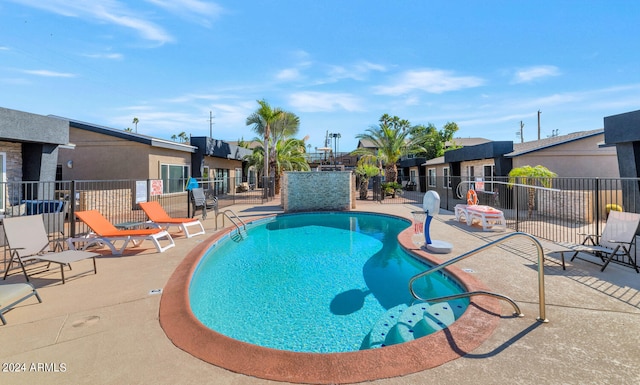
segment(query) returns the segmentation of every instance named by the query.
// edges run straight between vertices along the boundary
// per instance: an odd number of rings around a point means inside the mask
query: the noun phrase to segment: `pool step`
[[[417,304],[410,307],[402,314],[394,331],[397,335],[395,339],[398,343],[407,342],[443,329],[455,321],[454,313],[447,302],[431,304],[425,303]]]
[[[370,332],[367,345],[365,348],[378,348],[387,345],[386,341],[391,331],[397,324],[398,320],[402,314],[408,307],[406,304],[400,304],[388,310],[384,314],[376,323]]]
[[[246,230],[238,230],[230,235],[230,238],[235,242],[239,242],[249,237],[247,233]]]
[[[367,343],[362,346],[366,348],[378,348],[410,341],[443,329],[455,321],[460,312],[453,309],[448,302],[431,304],[425,303],[420,303],[410,306],[403,304],[399,305],[388,310],[376,323],[369,334]]]

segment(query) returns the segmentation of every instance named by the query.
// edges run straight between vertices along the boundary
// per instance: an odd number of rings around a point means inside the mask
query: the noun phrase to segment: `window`
[[[410,172],[410,180],[413,184],[417,184],[417,175],[416,177],[417,170],[413,169],[411,169]]]
[[[431,168],[429,169],[428,170],[428,186],[431,187],[436,187],[436,170],[435,168]]]
[[[451,178],[450,174],[449,169],[450,168],[446,167],[444,168],[443,169],[443,181],[445,188],[451,189]]]
[[[215,192],[216,196],[226,194],[229,192],[229,169],[216,169]]]
[[[161,164],[161,178],[163,181],[163,193],[173,193],[180,192],[184,191],[186,183],[188,179],[190,174],[189,170],[189,166],[183,165],[177,165]]]
[[[211,188],[212,187],[210,183],[210,167],[208,166],[203,166],[202,171],[202,187],[206,190]]]
[[[495,171],[495,166],[493,165],[484,165],[483,168],[483,179],[485,182],[485,191],[487,191],[492,192],[494,188],[493,187],[493,183]]]
[[[242,168],[235,168],[235,185],[237,186],[241,184],[242,182]]]

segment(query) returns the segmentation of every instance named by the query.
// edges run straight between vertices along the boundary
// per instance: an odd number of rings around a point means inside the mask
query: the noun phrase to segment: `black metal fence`
[[[530,179],[516,178],[512,183],[505,177],[469,181],[457,176],[401,183],[402,188],[392,191],[384,191],[380,180],[371,180],[372,198],[383,204],[396,203],[421,205],[424,195],[419,186],[425,186],[439,193],[442,209],[454,211],[456,204],[467,204],[466,196],[469,189],[476,191],[479,204],[492,206],[503,211],[509,228],[556,242],[581,243],[583,234],[600,234],[610,210],[640,213],[640,179],[604,178],[574,178]],[[7,182],[0,184],[0,216],[43,214],[46,226],[52,237],[66,237],[87,231],[84,225],[74,220],[76,211],[96,209],[113,223],[145,221],[144,213],[136,203],[146,200],[158,200],[171,216],[182,217],[191,215],[191,205],[186,180],[171,182],[186,187],[183,191],[167,193],[159,181],[112,180],[105,181]],[[197,180],[198,185],[216,196],[220,208],[238,204],[260,204],[273,200],[276,195],[274,178],[267,178],[256,185],[230,178],[218,178],[213,180]],[[4,245],[4,233],[0,229],[0,246]]]
[[[416,186],[425,186],[439,194],[442,209],[453,211],[457,204],[467,204],[467,193],[470,188],[477,192],[478,204],[493,206],[503,211],[509,228],[531,234],[537,237],[557,242],[578,243],[582,241],[582,234],[600,234],[609,212],[613,210],[640,213],[640,179],[630,178],[554,178],[550,179],[532,178],[515,178],[511,184],[507,177],[494,177],[489,180],[475,181],[465,181],[463,177],[453,176],[448,178],[440,177],[430,180],[431,187],[427,180],[414,181]],[[383,204],[400,203],[421,205],[424,193],[414,189],[412,184],[403,184],[405,188],[396,192],[395,197],[381,191],[373,194]]]
[[[169,215],[177,217],[191,216],[190,194],[186,189],[188,180],[172,180],[167,183],[156,180],[92,180],[77,181],[27,182],[8,182],[0,183],[0,218],[8,216],[43,214],[46,228],[58,236],[66,237],[87,231],[83,224],[69,220],[75,218],[75,211],[98,210],[114,224],[125,222],[137,222],[145,220],[145,213],[137,207],[139,202],[150,200],[159,200]],[[273,178],[269,178],[258,186],[231,178],[218,178],[211,180],[196,180],[199,186],[209,191],[218,198],[219,208],[237,204],[259,204],[275,199]],[[183,191],[169,193],[164,190],[164,185],[175,185],[184,186]],[[4,245],[4,233],[0,230],[0,246]],[[264,190],[263,185],[269,187]]]

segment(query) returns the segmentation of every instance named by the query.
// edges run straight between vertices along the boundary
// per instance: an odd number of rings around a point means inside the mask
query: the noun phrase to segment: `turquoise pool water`
[[[409,221],[389,216],[361,213],[312,213],[283,215],[248,226],[247,237],[240,241],[227,237],[215,244],[205,255],[194,273],[189,290],[192,312],[203,324],[215,331],[235,339],[262,346],[289,351],[328,353],[360,350],[405,341],[407,333],[421,333],[415,337],[425,335],[451,323],[464,312],[468,303],[465,299],[434,305],[417,328],[410,327],[411,323],[420,321],[402,313],[414,303],[407,286],[411,276],[429,267],[403,251],[397,243],[397,234],[411,225]],[[435,274],[418,282],[417,291],[425,296],[432,297],[461,292],[459,285],[445,275]],[[405,327],[388,325],[403,317]]]

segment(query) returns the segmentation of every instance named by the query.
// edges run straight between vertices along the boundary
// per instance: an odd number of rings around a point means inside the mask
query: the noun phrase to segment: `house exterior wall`
[[[164,148],[159,148],[107,135],[72,127],[69,130],[70,142],[76,145],[75,149],[59,149],[59,162],[62,166],[62,180],[85,180],[160,179],[160,164],[191,165],[191,154]],[[68,167],[68,161],[72,161],[72,168]]]
[[[604,142],[604,134],[601,134],[548,148],[538,150],[534,152],[517,156],[513,158],[513,167],[515,168],[527,165],[533,166],[541,165],[556,173],[561,177],[586,177],[619,178],[618,162],[616,150],[614,146],[601,148],[597,145]]]

